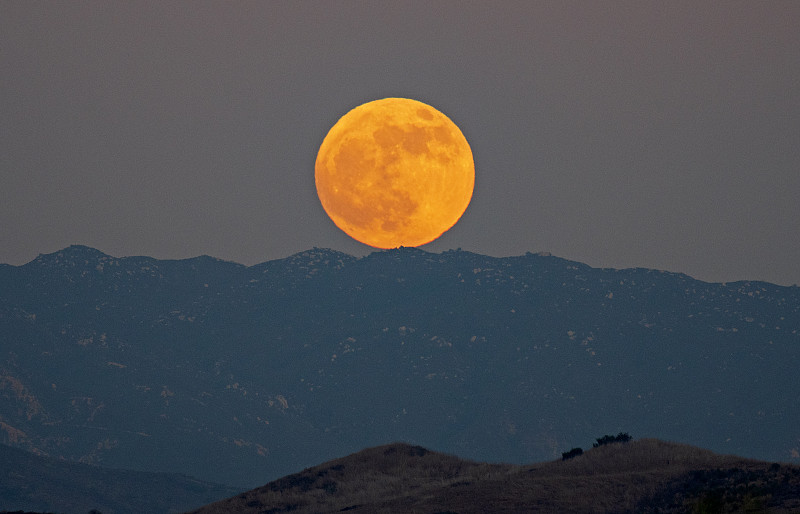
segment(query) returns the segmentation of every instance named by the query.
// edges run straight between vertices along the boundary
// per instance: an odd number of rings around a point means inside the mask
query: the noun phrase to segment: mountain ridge
[[[86,263],[107,261],[127,261],[134,262],[141,261],[167,263],[188,263],[194,261],[208,261],[247,269],[267,267],[271,264],[286,262],[297,264],[306,261],[313,263],[323,257],[333,258],[349,263],[381,255],[403,255],[421,257],[457,255],[492,260],[513,259],[532,256],[542,258],[551,258],[572,265],[597,270],[626,271],[634,270],[669,274],[703,282],[685,273],[641,267],[620,268],[606,267],[593,267],[582,262],[555,256],[548,252],[525,252],[524,254],[501,257],[490,256],[460,249],[451,249],[436,253],[413,247],[399,247],[394,249],[376,250],[362,257],[357,257],[331,248],[317,247],[297,252],[286,257],[273,259],[250,265],[245,265],[232,260],[223,259],[205,254],[192,257],[172,259],[160,259],[143,255],[116,257],[88,245],[74,244],[50,253],[44,253],[25,263],[18,265],[0,263],[1,267],[17,268],[62,262],[74,265],[76,260]],[[800,287],[796,285],[790,286],[783,286],[764,281],[743,279],[734,281],[720,282],[705,282],[711,284],[724,284],[746,282],[771,284],[780,287]]]
[[[490,256],[460,249],[447,250],[437,253],[411,247],[401,247],[385,250],[377,250],[361,257],[357,257],[334,249],[317,247],[297,252],[286,257],[273,259],[250,265],[242,264],[232,260],[223,259],[205,254],[192,257],[172,259],[162,259],[146,256],[132,256],[116,257],[89,246],[74,244],[57,251],[46,254],[40,254],[29,262],[19,265],[0,263],[0,269],[5,268],[12,269],[45,264],[58,263],[62,259],[74,267],[76,259],[83,260],[84,264],[94,263],[124,261],[141,264],[146,262],[155,263],[211,263],[247,270],[268,268],[279,263],[289,263],[300,266],[304,261],[310,264],[318,263],[325,256],[327,260],[336,259],[342,265],[383,255],[402,255],[405,251],[407,256],[428,258],[435,256],[460,255],[468,258],[473,257],[491,261],[496,260],[518,259],[527,257],[550,258],[571,266],[599,271],[657,273],[708,284],[730,285],[739,284],[759,284],[782,288],[796,288],[800,289],[800,285],[782,285],[763,280],[753,279],[741,279],[718,282],[704,281],[682,272],[642,267],[617,268],[613,267],[594,267],[581,262],[553,255],[549,252],[542,251],[502,257]]]
[[[206,257],[164,261],[147,257],[114,258],[88,247],[74,246],[16,267],[0,268],[0,340],[5,350],[0,373],[0,441],[65,459],[142,470],[202,473],[201,479],[250,486],[308,464],[394,439],[474,459],[493,461],[536,461],[559,455],[568,443],[598,432],[624,431],[696,444],[717,451],[779,462],[800,458],[795,371],[800,364],[800,289],[760,282],[706,283],[683,274],[638,268],[614,270],[532,253],[514,257],[489,257],[457,250],[435,254],[411,248],[382,251],[358,258],[328,249],[313,249],[250,267]],[[196,451],[181,450],[187,437]]]
[[[0,473],[0,507],[3,511],[22,510],[83,514],[90,511],[122,514],[179,512],[198,507],[215,500],[239,493],[237,488],[204,482],[187,476],[164,473],[153,473],[104,468],[78,463],[43,457],[5,445],[0,445],[0,459],[3,463]]]

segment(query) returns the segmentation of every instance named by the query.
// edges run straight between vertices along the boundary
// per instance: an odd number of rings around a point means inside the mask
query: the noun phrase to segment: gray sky
[[[87,244],[115,256],[148,255],[159,258],[183,258],[206,254],[251,265],[318,246],[363,256],[373,250],[342,234],[322,211],[314,186],[314,160],[323,137],[340,116],[361,103],[390,96],[410,97],[433,105],[457,123],[472,146],[476,164],[476,189],[470,206],[456,227],[422,249],[437,252],[455,247],[499,257],[540,251],[602,267],[645,267],[680,272],[708,281],[765,280],[790,286],[800,279],[800,1],[460,2],[37,2],[0,2],[0,263],[20,264],[72,244]]]

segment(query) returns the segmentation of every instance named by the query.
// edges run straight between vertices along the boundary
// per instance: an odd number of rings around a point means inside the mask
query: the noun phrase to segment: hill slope
[[[407,247],[358,258],[319,248],[251,267],[204,257],[173,262],[141,257],[117,258],[77,245],[19,266],[0,267],[0,442],[52,456],[118,468],[177,472],[216,482],[253,487],[306,466],[393,439],[477,460],[522,463],[557,458],[573,441],[590,440],[597,433],[627,432],[695,444],[719,452],[774,461],[800,460],[800,381],[800,289],[755,282],[711,284],[680,274],[641,269],[598,269],[544,254],[496,258],[458,251],[433,254]]]
[[[204,482],[185,476],[162,473],[151,473],[99,468],[95,466],[46,458],[0,444],[0,509],[9,511],[20,510],[56,512],[64,514],[78,513],[84,514],[94,508],[106,514],[171,513],[184,511],[236,493],[236,488]]]
[[[462,514],[490,512],[654,513],[681,512],[742,512],[746,511],[795,512],[800,508],[800,468],[719,455],[693,447],[651,439],[601,446],[572,459],[527,466],[476,463],[429,451],[421,447],[399,444],[371,448],[288,476],[237,496],[196,510],[194,514],[252,513],[397,512],[456,512]]]

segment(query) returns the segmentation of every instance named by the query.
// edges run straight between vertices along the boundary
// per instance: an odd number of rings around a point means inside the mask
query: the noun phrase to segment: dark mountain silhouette
[[[0,265],[0,442],[48,455],[118,468],[178,472],[221,483],[252,487],[322,461],[390,441],[404,441],[469,459],[518,463],[549,460],[600,433],[630,433],[689,443],[719,452],[772,461],[800,459],[800,381],[800,289],[759,282],[706,283],[681,274],[642,269],[599,269],[544,254],[496,258],[460,251],[435,254],[405,247],[358,258],[321,248],[250,267],[206,257],[169,262],[146,257],[115,258],[88,247],[74,246],[18,266]]]
[[[182,512],[240,492],[235,488],[205,482],[180,475],[108,469],[84,464],[43,457],[12,447],[0,444],[0,507],[3,511],[30,510],[70,514],[74,513],[85,514],[93,510],[108,514],[126,514]]]
[[[800,467],[775,464],[715,454],[695,447],[651,439],[625,443],[616,443],[593,449],[574,459],[530,465],[484,464],[429,451],[422,447],[403,444],[393,444],[369,449],[310,468],[225,500],[198,509],[192,514],[263,513],[393,512],[521,513],[526,512],[551,513],[624,514],[711,512],[797,512],[800,508]]]

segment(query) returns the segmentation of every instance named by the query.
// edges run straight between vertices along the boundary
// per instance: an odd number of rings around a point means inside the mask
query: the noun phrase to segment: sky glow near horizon
[[[445,112],[463,132],[475,153],[476,181],[472,202],[457,225],[422,250],[437,252],[457,248],[500,257],[540,251],[600,267],[645,267],[685,273],[707,281],[763,280],[785,285],[800,283],[800,61],[800,2],[504,2],[500,4],[449,2],[395,2],[388,6],[362,2],[125,3],[80,2],[40,3],[9,1],[0,5],[0,93],[4,100],[0,162],[0,262],[18,265],[73,244],[87,244],[114,256],[147,255],[159,258],[186,258],[205,254],[249,265],[283,257],[317,246],[362,256],[374,250],[340,232],[322,210],[314,186],[314,159],[326,133],[349,109],[371,100],[393,96],[414,98]]]

